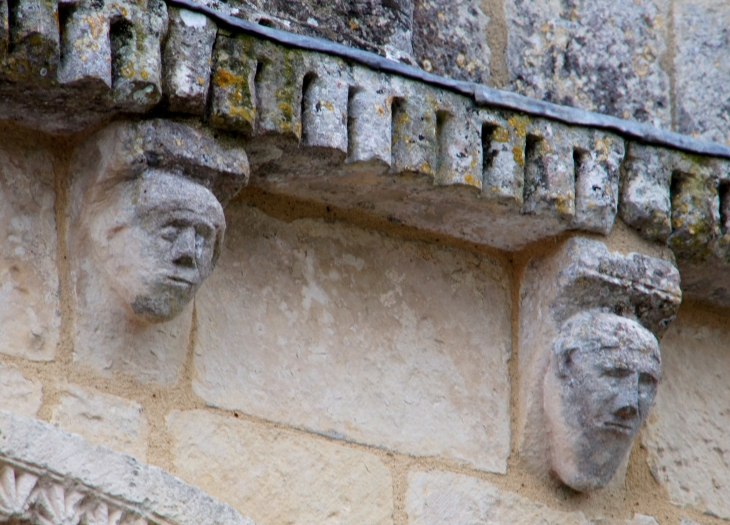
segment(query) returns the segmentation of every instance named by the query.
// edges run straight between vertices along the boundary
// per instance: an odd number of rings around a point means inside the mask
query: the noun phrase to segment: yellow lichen
[[[512,149],[514,161],[521,167],[524,167],[525,160],[524,157],[524,153],[522,148],[518,146],[514,146]]]

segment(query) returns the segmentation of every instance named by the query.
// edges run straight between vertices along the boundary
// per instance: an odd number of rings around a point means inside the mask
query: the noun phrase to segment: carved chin
[[[558,448],[558,451],[553,450],[553,468],[562,482],[577,491],[584,492],[591,491],[605,487],[613,477],[631,447],[633,436],[619,435],[603,428],[598,428],[578,434],[574,429],[573,439],[568,438],[560,446],[553,442],[553,447]]]
[[[150,323],[160,323],[170,321],[179,315],[191,300],[194,295],[194,289],[187,292],[181,292],[177,290],[166,290],[162,293],[146,295],[138,295],[131,305],[133,311],[136,316]]]

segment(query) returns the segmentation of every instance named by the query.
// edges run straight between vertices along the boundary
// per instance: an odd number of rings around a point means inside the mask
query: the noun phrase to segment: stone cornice
[[[119,1],[63,3],[57,12],[18,5],[25,16],[0,16],[0,117],[54,133],[76,131],[121,114],[145,114],[154,108],[156,117],[201,119],[206,126],[242,141],[250,159],[252,184],[264,190],[363,211],[388,220],[506,250],[518,250],[526,244],[573,230],[609,234],[617,214],[649,240],[667,243],[676,253],[688,295],[730,306],[730,275],[725,283],[730,235],[726,224],[730,211],[730,148],[603,115],[557,106],[465,82],[441,78],[373,54],[232,19],[186,0],[149,0],[143,10],[136,2]],[[50,20],[59,13],[61,32]],[[184,4],[198,12],[172,7]]]
[[[114,452],[104,447],[92,446],[79,436],[62,431],[50,424],[0,411],[0,523],[23,521],[45,525],[199,525],[254,525],[251,520],[242,516],[230,507],[217,502],[202,491],[155,467],[141,464],[129,456]]]

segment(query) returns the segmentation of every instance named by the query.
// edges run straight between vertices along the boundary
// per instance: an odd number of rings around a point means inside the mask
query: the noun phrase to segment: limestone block
[[[611,232],[617,212],[619,192],[619,168],[625,152],[623,139],[614,135],[598,132],[584,133],[582,129],[575,138],[573,153],[575,168],[575,216],[573,222],[574,227],[607,235]]]
[[[171,111],[203,115],[205,110],[210,83],[212,52],[217,30],[215,23],[202,14],[184,9],[169,8],[169,31],[163,54],[163,90]]]
[[[0,58],[5,58],[4,63],[0,62],[0,75],[4,74],[15,81],[34,78],[45,84],[56,76],[59,62],[59,33],[55,3],[42,0],[20,0],[16,2],[3,2],[0,7],[8,15],[2,17],[7,28],[6,53],[0,52]]]
[[[437,138],[438,114],[437,90],[425,85],[403,79],[397,89],[403,95],[392,106],[392,172],[400,174],[409,174],[426,176],[431,180],[435,175],[438,164],[438,145]]]
[[[272,135],[283,136],[298,143],[301,137],[301,108],[302,88],[304,73],[303,52],[297,49],[280,46],[264,40],[257,40],[253,51],[257,62],[255,79],[256,115],[255,135]]]
[[[320,438],[307,437],[277,428],[270,428],[203,411],[180,412],[175,410],[167,418],[167,429],[172,434],[174,443],[172,450],[175,472],[181,478],[201,487],[251,517],[261,525],[295,523],[392,524],[393,492],[390,472],[377,456],[351,448],[334,444]]]
[[[211,108],[210,106],[210,121],[212,126],[252,134],[256,118],[256,104],[254,82],[256,70],[256,60],[249,55],[254,44],[252,38],[243,36],[235,37],[218,32],[213,52]]]
[[[670,189],[672,173],[668,150],[642,145],[633,142],[628,144],[625,160],[621,168],[621,197],[619,207],[621,217],[628,225],[640,230],[645,237],[665,241],[671,233],[671,210]]]
[[[35,417],[42,403],[42,394],[43,388],[41,382],[36,379],[26,379],[16,366],[0,363],[0,410],[4,410],[16,413],[20,415],[31,417]]]
[[[570,131],[564,125],[541,119],[531,119],[527,129],[524,162],[524,196],[523,213],[541,215],[550,214],[564,220],[572,219],[575,213],[575,180]]]
[[[504,473],[509,452],[509,382],[506,363],[510,354],[509,294],[506,274],[491,260],[436,247],[394,240],[347,226],[304,220],[286,225],[248,207],[229,209],[230,228],[220,266],[196,297],[197,327],[193,390],[211,405],[236,410],[327,435],[420,456],[440,456],[470,464],[479,469]]]
[[[730,140],[728,125],[730,118],[730,66],[726,59],[728,47],[728,27],[730,27],[730,10],[727,3],[722,0],[691,0],[678,3],[674,9],[674,65],[676,78],[675,85],[676,123],[678,133],[691,134],[707,140],[728,144]]]
[[[132,3],[125,5],[113,3],[108,6],[107,15],[109,19],[117,21],[110,29],[110,36],[112,52],[112,82],[115,101],[123,101],[122,107],[127,111],[142,112],[147,111],[160,101],[162,94],[162,69],[161,42],[167,31],[167,8],[164,0],[149,0],[144,8]]]
[[[620,480],[631,445],[652,404],[661,372],[661,358],[656,336],[660,336],[675,317],[681,298],[678,270],[669,262],[634,253],[625,256],[609,252],[603,243],[575,237],[569,240],[553,255],[531,261],[526,270],[521,289],[520,324],[520,410],[518,418],[520,453],[529,469],[547,481],[553,472],[565,484],[578,491],[588,491],[607,486],[612,479]]]
[[[483,83],[487,83],[489,79],[489,65],[491,52],[487,44],[487,35],[489,19],[484,13],[479,2],[472,0],[451,1],[447,0],[418,0],[414,2],[413,17],[413,54],[419,65],[428,72],[452,78]]]
[[[510,116],[480,108],[480,115],[482,122],[482,131],[481,136],[483,156],[483,195],[485,199],[492,200],[508,206],[515,210],[522,209],[524,193],[524,156],[527,118],[523,116]]]
[[[517,494],[500,490],[491,483],[475,478],[450,472],[438,471],[421,472],[412,470],[408,476],[408,488],[405,505],[409,524],[428,525],[458,525],[476,523],[530,525],[538,523],[542,525],[591,525],[582,512],[565,512],[553,510],[543,504],[534,502]]]
[[[482,190],[483,184],[483,168],[482,150],[480,142],[481,123],[477,111],[466,97],[443,91],[438,96],[439,110],[437,114],[437,166],[435,180],[436,184],[445,186],[460,185]]]
[[[254,525],[251,520],[242,516],[230,507],[216,501],[198,488],[187,484],[159,468],[141,464],[131,457],[100,446],[92,446],[81,437],[61,430],[48,423],[0,411],[0,518],[3,522],[40,523],[47,525],[66,525],[71,524],[106,525],[110,524],[143,525],[166,523],[172,525],[198,525],[202,523],[211,523],[219,525]]]
[[[122,453],[129,454],[144,463],[147,459],[148,424],[140,404],[117,396],[109,395],[93,389],[66,383],[60,388],[60,399],[52,414],[51,423],[64,430],[78,434],[94,445],[103,445]]]
[[[508,29],[507,65],[511,79],[511,88],[532,97],[650,123],[660,127],[669,127],[671,122],[669,75],[662,69],[661,57],[667,50],[670,2],[666,0],[651,0],[638,4],[632,0],[619,0],[611,2],[544,1],[517,0],[504,3]]]
[[[341,152],[342,161],[348,152],[348,108],[351,77],[343,60],[316,54],[307,54],[305,57],[308,71],[302,93],[302,145],[311,148],[324,148]]]
[[[648,452],[649,465],[656,480],[666,488],[673,503],[680,506],[687,505],[703,512],[730,520],[730,437],[727,430],[730,426],[730,415],[727,409],[730,399],[730,387],[723,372],[730,364],[730,357],[727,351],[727,342],[730,332],[722,315],[701,311],[681,313],[662,341],[662,351],[664,358],[664,379],[653,410],[642,433],[642,441]]]
[[[58,81],[62,84],[85,83],[90,90],[94,88],[101,90],[112,88],[112,43],[110,37],[111,23],[98,2],[81,2],[75,6],[63,5],[71,13],[58,23],[64,24],[60,44],[63,56],[58,74]]]
[[[53,188],[53,167],[51,154],[41,146],[21,141],[12,129],[0,129],[0,240],[0,318],[0,352],[37,361],[48,361],[54,358],[59,339],[60,317],[58,299],[59,284],[56,263],[55,194]]]
[[[126,372],[143,381],[170,383],[177,379],[187,352],[192,322],[192,299],[201,284],[213,270],[220,254],[225,230],[225,221],[222,207],[248,180],[248,165],[245,151],[185,125],[159,120],[139,123],[117,122],[89,137],[74,153],[71,162],[72,181],[70,195],[68,240],[75,314],[74,361],[105,373]]]
[[[392,105],[395,100],[393,90],[387,75],[375,73],[365,68],[356,66],[351,69],[355,82],[349,103],[348,112],[348,154],[347,163],[359,165],[373,165],[382,169],[391,166],[391,139]]]

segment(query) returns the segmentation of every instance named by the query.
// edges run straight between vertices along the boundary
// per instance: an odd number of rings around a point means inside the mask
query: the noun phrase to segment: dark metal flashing
[[[691,153],[730,159],[730,146],[698,139],[674,132],[659,129],[652,125],[534,99],[516,93],[500,90],[476,83],[455,80],[428,73],[416,67],[385,58],[377,54],[350,47],[324,39],[296,34],[264,26],[221,13],[191,0],[167,0],[169,4],[201,13],[213,19],[220,25],[251,34],[288,46],[337,56],[366,66],[372,69],[398,75],[460,93],[473,98],[477,104],[504,108],[535,116],[548,118],[568,124],[609,130],[629,138],[653,145],[672,148]]]

